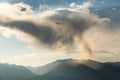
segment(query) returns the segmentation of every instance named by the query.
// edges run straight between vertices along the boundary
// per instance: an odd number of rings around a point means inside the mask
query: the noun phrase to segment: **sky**
[[[120,55],[120,42],[119,44],[120,39],[119,37],[120,33],[119,24],[117,23],[115,15],[109,16],[110,17],[103,15],[96,14],[90,11],[90,8],[95,5],[89,1],[87,1],[80,4],[74,3],[76,2],[69,3],[68,7],[58,7],[56,8],[46,4],[41,5],[35,10],[33,10],[31,5],[26,4],[22,2],[16,3],[12,3],[0,2],[0,55],[0,63],[7,63],[20,65],[29,66],[38,66],[47,64],[56,60],[63,59],[71,58],[76,59],[92,59],[97,61],[106,62],[111,62],[120,61],[119,57]],[[112,8],[113,12],[115,12],[120,11],[120,10],[114,7]],[[105,3],[106,2],[101,2],[101,4]],[[99,9],[95,9],[96,12]],[[118,19],[117,17],[118,21],[119,23],[119,17]]]

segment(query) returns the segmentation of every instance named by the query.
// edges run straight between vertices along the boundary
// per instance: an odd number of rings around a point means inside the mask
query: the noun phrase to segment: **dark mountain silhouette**
[[[76,60],[70,59],[67,59],[63,60],[59,60],[48,64],[40,67],[28,67],[28,70],[26,67],[14,65],[6,64],[0,64],[0,80],[120,80],[120,68],[119,64],[120,64],[119,62],[110,62],[104,63],[98,62],[91,60]]]
[[[29,79],[30,80],[120,80],[120,67],[117,67],[106,63],[102,63],[91,60],[75,60],[70,59],[66,60],[59,60],[55,62],[49,64],[45,66],[43,66],[38,68],[37,69],[36,71],[40,71],[39,70],[41,71],[40,73],[38,72],[38,74],[40,74],[43,72],[40,70],[44,68],[44,72],[43,70],[44,75],[37,76]]]
[[[28,69],[22,66],[13,65],[7,64],[0,64],[0,80],[23,80],[30,77],[31,77],[36,75]]]
[[[109,62],[106,64],[109,64],[115,66],[120,67],[120,62]]]
[[[108,77],[113,80],[120,80],[120,67],[112,65],[112,64],[105,63],[95,62],[97,61],[87,60],[89,61],[84,61],[83,64],[94,69],[100,73]]]

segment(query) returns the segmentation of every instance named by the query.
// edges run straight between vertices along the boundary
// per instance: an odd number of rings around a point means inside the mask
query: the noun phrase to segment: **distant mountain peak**
[[[89,60],[82,59],[78,60],[80,59],[65,59],[61,60],[58,60],[54,62],[48,64],[44,66],[38,67],[35,71],[35,68],[33,72],[34,72],[40,76],[36,76],[38,77],[31,79],[34,80],[32,79],[41,80],[54,80],[52,79],[59,80],[120,80],[119,73],[120,75],[120,67],[115,67],[117,66],[110,65],[106,63],[96,62],[98,61],[91,60],[87,59]]]

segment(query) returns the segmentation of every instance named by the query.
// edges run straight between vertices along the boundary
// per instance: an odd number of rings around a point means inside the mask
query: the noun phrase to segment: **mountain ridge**
[[[39,71],[37,72],[31,71],[33,70],[27,67],[10,64],[6,64],[0,63],[0,80],[120,80],[120,66],[112,65],[115,64],[120,63],[118,62],[109,62],[105,63],[99,62],[92,60],[88,60],[90,59],[86,60],[82,59],[83,60],[71,59],[66,59],[62,60],[58,60],[54,62],[48,64],[37,68],[36,71]]]
[[[44,74],[41,74],[41,73],[33,79],[31,79],[29,80],[34,80],[34,79],[39,80],[51,80],[56,77],[59,77],[55,79],[58,80],[76,80],[74,79],[79,80],[118,80],[120,79],[119,75],[120,77],[119,73],[120,75],[120,67],[114,66],[110,64],[99,62],[98,62],[91,60],[78,60],[67,59],[63,60],[59,60],[52,63],[50,63],[44,66],[38,68],[42,68],[40,69],[45,70],[47,71],[45,73],[43,70]],[[36,70],[41,72],[43,71],[40,70]]]
[[[36,76],[36,74],[35,74],[25,67],[23,66],[12,65],[14,64],[10,65],[12,64],[6,64],[0,63],[0,80],[20,80],[27,79],[27,78],[32,76]]]

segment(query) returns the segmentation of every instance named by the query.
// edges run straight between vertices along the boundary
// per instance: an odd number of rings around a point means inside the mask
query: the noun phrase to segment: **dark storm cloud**
[[[65,47],[73,46],[76,41],[76,40],[82,43],[83,46],[85,51],[86,51],[90,56],[92,51],[91,49],[84,38],[83,37],[85,32],[91,28],[91,27],[98,26],[105,26],[103,25],[107,23],[105,22],[109,20],[104,18],[99,18],[99,17],[89,12],[88,10],[84,9],[74,9],[60,8],[62,9],[57,9],[49,11],[48,11],[38,14],[36,19],[36,14],[31,14],[33,15],[25,14],[21,16],[17,13],[15,13],[11,11],[12,14],[16,16],[11,17],[6,14],[0,15],[1,19],[0,20],[0,25],[5,27],[8,28],[16,30],[14,29],[16,29],[20,31],[28,34],[34,37],[37,41],[39,44],[39,42],[45,44],[49,45],[49,47],[58,46],[58,45],[67,46]],[[28,15],[30,16],[28,17],[27,15]]]
[[[56,14],[49,17],[47,19],[51,20],[51,21],[59,23],[69,28],[70,30],[71,28],[74,32],[75,33],[79,33],[80,35],[90,28],[91,27],[97,25],[98,21],[97,23],[97,18],[95,21],[95,19],[92,15],[92,14],[85,13],[84,15],[83,13],[81,14],[80,10],[79,12],[75,11],[71,11],[66,9],[64,10],[58,10],[54,11],[56,12]]]
[[[17,29],[24,32],[29,34],[33,36],[39,40],[39,39],[44,43],[50,43],[51,44],[54,38],[54,36],[52,36],[54,33],[53,29],[47,26],[37,25],[31,22],[27,21],[14,21],[10,22],[3,23],[0,25],[3,25],[10,28],[15,29]]]
[[[62,9],[58,10],[54,10],[51,12],[55,12],[54,14],[47,16],[43,16],[45,17],[38,19],[44,21],[42,22],[39,24],[38,25],[39,21],[36,23],[33,21],[22,20],[3,22],[1,20],[0,25],[10,28],[15,28],[19,30],[29,34],[33,36],[37,39],[41,41],[46,44],[51,44],[51,45],[57,42],[58,41],[59,41],[65,44],[68,43],[73,43],[74,41],[75,36],[80,37],[82,37],[85,31],[92,27],[97,25],[98,26],[99,22],[100,24],[99,18],[93,15],[88,12],[84,12],[86,13],[84,15],[81,11],[77,10],[75,11],[74,9],[73,11],[68,9]],[[4,18],[6,18],[5,16]]]

